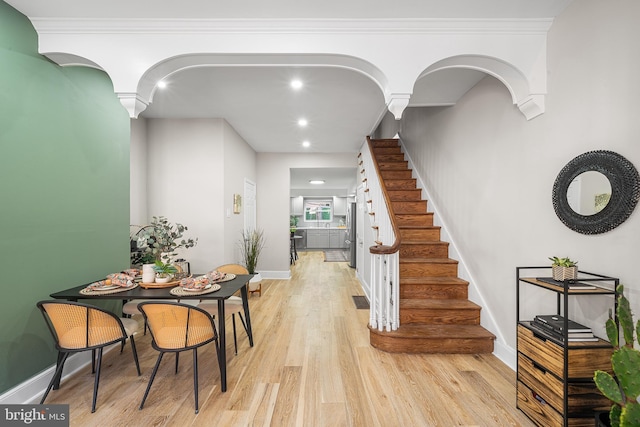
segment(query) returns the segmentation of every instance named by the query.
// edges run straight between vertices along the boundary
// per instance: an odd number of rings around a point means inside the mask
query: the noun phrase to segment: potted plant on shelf
[[[559,281],[563,281],[569,279],[576,279],[578,271],[577,265],[577,261],[574,261],[567,257],[563,258],[555,257],[548,257],[552,262],[552,275],[554,280]]]
[[[597,370],[594,375],[594,382],[603,395],[613,402],[609,415],[610,425],[616,427],[640,426],[640,351],[634,348],[634,340],[640,340],[640,320],[636,323],[634,328],[633,318],[628,299],[623,295],[624,288],[620,284],[617,289],[618,295],[617,315],[624,342],[620,342],[620,336],[618,326],[611,316],[606,323],[606,329],[607,335],[614,349],[611,359],[615,378],[607,372]]]
[[[243,262],[249,273],[256,275],[249,281],[249,292],[258,292],[261,296],[261,286],[262,276],[256,270],[259,257],[264,246],[264,235],[262,230],[256,230],[246,231],[246,230],[242,232],[241,246]]]
[[[156,260],[153,269],[155,271],[156,275],[155,279],[156,283],[166,283],[170,281],[174,276],[174,274],[178,272],[177,268],[169,262],[164,262],[160,260]]]
[[[297,216],[293,215],[291,215],[290,218],[290,231],[292,237],[297,229],[297,227],[299,218]]]

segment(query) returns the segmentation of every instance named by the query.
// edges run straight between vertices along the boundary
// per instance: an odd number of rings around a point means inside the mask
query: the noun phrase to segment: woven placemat
[[[209,288],[197,291],[192,291],[186,290],[182,287],[179,286],[172,289],[170,291],[171,294],[177,296],[186,296],[201,295],[210,293],[218,290],[222,287],[218,284],[212,284]]]
[[[139,284],[135,284],[127,287],[119,287],[112,289],[103,290],[99,290],[89,289],[88,287],[83,289],[79,291],[80,294],[85,295],[105,295],[117,293],[127,291],[136,288]]]
[[[236,278],[236,275],[232,273],[226,273],[224,278],[221,279],[214,282],[215,283],[220,283],[232,280]]]

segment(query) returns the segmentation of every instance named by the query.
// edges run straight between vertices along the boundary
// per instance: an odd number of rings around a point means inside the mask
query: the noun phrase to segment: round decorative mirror
[[[640,197],[640,177],[634,166],[625,157],[610,151],[599,150],[585,153],[573,159],[559,172],[553,187],[552,200],[555,212],[559,218],[565,225],[573,230],[583,234],[599,234],[610,231],[624,222],[632,213]]]

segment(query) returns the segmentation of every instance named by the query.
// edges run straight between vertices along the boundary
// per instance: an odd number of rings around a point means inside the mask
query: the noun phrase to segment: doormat
[[[352,296],[354,302],[357,309],[369,309],[370,307],[369,302],[365,296]]]
[[[327,262],[347,262],[348,260],[345,251],[324,251],[324,261]]]

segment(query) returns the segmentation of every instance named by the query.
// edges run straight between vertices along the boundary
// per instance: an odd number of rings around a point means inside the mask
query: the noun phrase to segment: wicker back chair
[[[219,366],[220,360],[218,351],[217,332],[213,319],[204,311],[189,305],[170,302],[143,302],[139,304],[139,309],[143,315],[152,337],[152,347],[160,352],[139,408],[142,409],[147,397],[164,354],[168,352],[176,352],[176,361],[175,372],[178,373],[179,352],[193,350],[194,389],[195,413],[199,412],[198,397],[198,375],[197,348],[209,343],[215,340],[216,354]]]
[[[120,343],[124,346],[126,339],[130,337],[133,355],[138,375],[140,375],[139,363],[133,335],[138,329],[138,323],[130,319],[121,319],[113,313],[97,307],[75,302],[52,300],[54,301],[41,301],[37,304],[54,339],[56,348],[58,352],[58,358],[56,370],[40,403],[43,404],[50,391],[53,387],[58,388],[64,364],[70,354],[84,351],[92,350],[92,372],[95,372],[94,388],[92,404],[92,412],[95,412],[102,359],[103,349],[111,344]],[[97,368],[95,364],[95,351],[98,350]]]
[[[239,316],[245,330],[248,336],[247,326],[242,314],[244,310],[241,297],[234,295],[224,301],[225,307],[225,314],[231,314],[233,327],[235,353],[237,356],[237,337],[235,316],[236,312]],[[216,268],[217,271],[229,274],[244,275],[249,274],[247,269],[243,266],[238,264],[225,264]],[[214,319],[218,312],[218,306],[216,301],[204,301],[197,305],[197,306],[210,314]]]

